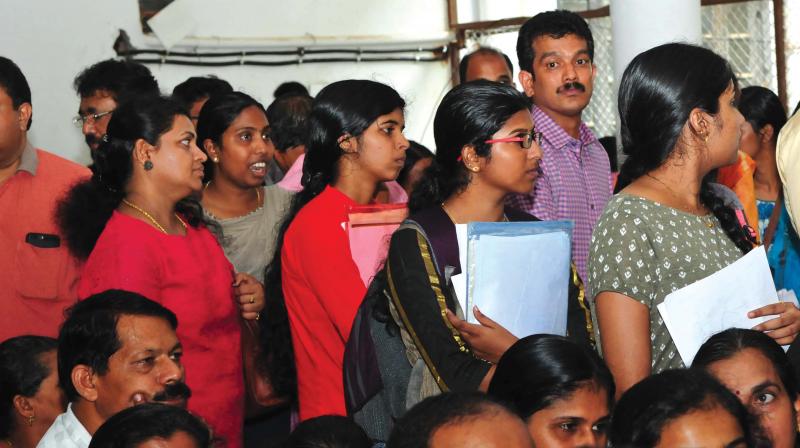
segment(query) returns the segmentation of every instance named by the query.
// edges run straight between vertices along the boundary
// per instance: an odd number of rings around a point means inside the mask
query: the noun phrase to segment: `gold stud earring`
[[[477,167],[473,167],[470,169],[474,172],[478,172],[479,170],[479,168]]]
[[[214,163],[218,163],[219,162],[219,158],[215,156],[213,158],[212,156],[212,160]]]

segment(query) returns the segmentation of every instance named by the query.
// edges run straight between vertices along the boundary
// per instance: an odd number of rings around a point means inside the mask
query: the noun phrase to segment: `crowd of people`
[[[666,43],[636,55],[620,80],[618,102],[624,160],[617,174],[615,161],[581,117],[592,97],[594,42],[586,21],[576,14],[558,9],[533,16],[518,32],[518,77],[507,54],[485,46],[462,58],[459,83],[442,98],[433,120],[435,151],[405,137],[405,101],[393,87],[374,81],[348,79],[330,83],[313,97],[298,82],[281,85],[269,106],[213,76],[188,78],[165,97],[147,67],[127,60],[106,60],[90,66],[74,79],[79,105],[74,124],[81,128],[93,162],[87,168],[35,147],[27,138],[33,115],[30,87],[18,65],[0,56],[0,381],[0,448],[269,447],[672,447],[797,447],[800,404],[796,338],[800,330],[800,309],[789,299],[750,310],[748,318],[766,318],[751,329],[730,328],[707,339],[692,361],[682,358],[658,308],[669,294],[723,269],[763,243],[778,289],[794,291],[800,280],[800,240],[793,226],[793,166],[782,165],[796,151],[795,125],[776,95],[765,87],[741,87],[728,61],[711,50],[686,43]],[[476,308],[463,308],[452,278],[464,272],[456,227],[471,222],[555,221],[573,221],[565,335],[515,335]],[[352,211],[384,204],[407,213],[384,247],[351,244],[347,227]],[[357,260],[377,254],[382,263],[367,279]]]

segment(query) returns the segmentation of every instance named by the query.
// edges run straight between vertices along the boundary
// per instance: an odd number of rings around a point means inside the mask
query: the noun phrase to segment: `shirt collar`
[[[580,140],[577,140],[572,137],[548,115],[538,107],[534,105],[531,112],[537,130],[543,133],[544,140],[550,145],[558,149],[568,146],[574,150],[578,151],[583,147],[598,141],[596,137],[586,124],[581,122],[579,130],[579,134]]]
[[[67,407],[65,422],[65,429],[71,440],[79,446],[88,446],[92,437],[75,415],[71,408],[71,403]]]
[[[26,171],[35,176],[36,174],[39,162],[38,155],[36,149],[31,146],[30,142],[26,142],[26,146],[22,153],[20,160],[20,165],[18,166],[17,171]]]

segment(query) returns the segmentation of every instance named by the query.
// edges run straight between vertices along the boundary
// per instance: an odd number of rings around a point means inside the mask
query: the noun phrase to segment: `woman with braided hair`
[[[636,56],[626,69],[620,84],[619,105],[623,151],[628,156],[620,171],[619,192],[608,204],[594,231],[589,259],[588,282],[601,351],[614,376],[619,394],[650,374],[685,366],[657,309],[668,294],[708,276],[734,262],[754,247],[755,235],[744,219],[742,212],[723,199],[725,188],[710,183],[707,174],[736,160],[744,119],[736,107],[739,90],[735,76],[728,62],[710,50],[688,44],[672,43],[650,49]],[[748,317],[776,316],[754,328],[765,332],[782,345],[792,342],[800,328],[800,310],[790,303],[776,303],[751,311]]]

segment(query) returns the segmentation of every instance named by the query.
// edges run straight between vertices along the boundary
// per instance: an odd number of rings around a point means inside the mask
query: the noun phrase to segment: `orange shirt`
[[[79,264],[69,253],[56,223],[54,214],[57,203],[73,184],[91,175],[87,168],[47,152],[28,145],[23,152],[20,165],[16,173],[0,184],[0,341],[24,334],[33,334],[55,337],[62,321],[64,309],[76,301]]]
[[[748,155],[742,151],[738,151],[738,160],[733,164],[720,168],[717,175],[717,182],[728,187],[734,191],[742,204],[748,224],[753,228],[757,235],[759,234],[758,221],[758,211],[756,201],[754,186],[754,174],[756,167],[755,161]]]

